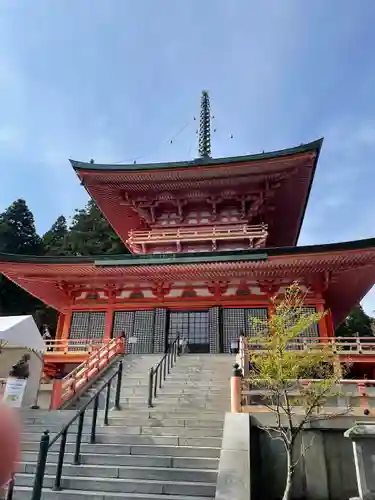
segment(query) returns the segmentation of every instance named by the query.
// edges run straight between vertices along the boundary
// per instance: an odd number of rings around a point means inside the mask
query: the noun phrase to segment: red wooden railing
[[[115,356],[124,353],[124,339],[119,337],[112,339],[106,344],[91,353],[87,359],[61,380],[55,380],[54,383],[50,409],[58,409],[66,402],[72,398],[76,394],[104,369],[105,369]]]
[[[250,225],[245,224],[241,225],[223,226],[204,227],[206,226],[187,228],[189,227],[177,228],[171,228],[155,229],[147,231],[135,230],[130,231],[128,242],[132,244],[137,244],[154,242],[165,242],[178,240],[183,241],[197,241],[211,239],[225,239],[262,238],[266,238],[268,233],[267,230],[267,225]]]
[[[357,355],[373,353],[375,354],[375,336],[373,337],[301,337],[288,343],[288,350],[303,351],[326,349],[328,346],[332,348],[333,352],[337,352],[340,355]],[[251,337],[241,337],[239,343],[239,350],[243,360],[243,358],[245,349],[251,353],[251,350],[258,351],[267,350],[269,343],[267,340],[263,341],[258,339],[253,341]],[[245,342],[247,345],[245,348]]]
[[[337,338],[321,337],[316,338],[304,337],[289,343],[289,349],[300,351],[307,354],[312,351],[330,347],[333,353],[337,353],[339,357],[345,361],[345,356],[350,357],[352,362],[357,357],[369,354],[375,354],[375,338],[367,337]],[[268,346],[266,341],[252,341],[251,337],[239,337],[239,351],[236,357],[236,362],[239,368],[231,379],[231,412],[237,412],[241,411],[241,401],[245,401],[250,405],[251,398],[260,388],[250,388],[250,383],[246,384],[241,383],[242,376],[247,376],[249,369],[249,356],[252,350],[261,351],[266,351]],[[375,398],[375,380],[363,379],[341,379],[338,383],[338,388],[343,388],[343,396],[347,396],[358,397],[359,407],[367,411],[369,407],[369,398]],[[312,379],[299,379],[298,384],[304,385],[315,381]],[[260,387],[263,381],[259,381]]]
[[[103,339],[94,339],[53,339],[46,341],[46,345],[47,349],[45,356],[53,355],[57,353],[70,354],[85,354],[90,353],[100,348],[104,345]]]

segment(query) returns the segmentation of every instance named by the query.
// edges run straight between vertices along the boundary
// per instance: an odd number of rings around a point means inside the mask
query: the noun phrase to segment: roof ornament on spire
[[[201,158],[210,158],[211,154],[211,132],[210,127],[211,123],[210,108],[210,100],[209,95],[207,91],[203,91],[201,97],[200,123],[199,132],[199,139],[198,144],[199,150],[199,154]]]

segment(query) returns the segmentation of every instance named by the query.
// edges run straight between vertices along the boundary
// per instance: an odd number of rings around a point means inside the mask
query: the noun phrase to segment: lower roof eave
[[[158,256],[111,256],[99,258],[94,256],[86,257],[32,257],[28,256],[0,255],[0,271],[20,286],[49,305],[59,310],[70,307],[69,288],[81,285],[90,285],[98,288],[103,285],[124,283],[124,281],[154,281],[224,280],[230,278],[250,278],[256,280],[289,279],[293,280],[305,276],[325,273],[330,281],[326,294],[327,306],[331,308],[336,323],[343,319],[353,306],[362,299],[375,283],[375,238],[342,243],[299,247],[203,254],[182,254]]]

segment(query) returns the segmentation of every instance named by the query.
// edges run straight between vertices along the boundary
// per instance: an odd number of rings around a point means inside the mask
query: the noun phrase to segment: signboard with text
[[[9,405],[14,407],[21,408],[22,404],[25,393],[27,383],[27,379],[21,379],[10,377],[7,380],[3,397],[3,401]]]

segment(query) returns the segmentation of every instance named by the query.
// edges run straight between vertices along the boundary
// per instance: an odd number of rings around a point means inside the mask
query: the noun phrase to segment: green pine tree
[[[73,218],[68,237],[67,242],[69,253],[73,255],[93,255],[127,253],[127,251],[120,239],[114,232],[108,222],[104,217],[93,200],[90,200],[84,209],[77,210]]]
[[[4,213],[0,215],[0,252],[29,255],[39,255],[44,252],[42,242],[36,231],[34,217],[32,213],[23,199],[18,199],[9,206]]]
[[[45,253],[48,255],[67,255],[68,253],[67,241],[68,235],[68,228],[65,216],[60,215],[50,229],[43,236],[42,241],[44,248]]]
[[[36,231],[34,217],[24,200],[18,199],[7,208],[4,213],[0,214],[0,252],[15,254],[34,255],[39,255],[43,253],[43,248],[41,240]],[[36,307],[42,307],[42,303],[38,300],[30,295],[4,276],[0,276],[0,314],[5,315],[31,314],[35,312]]]

